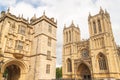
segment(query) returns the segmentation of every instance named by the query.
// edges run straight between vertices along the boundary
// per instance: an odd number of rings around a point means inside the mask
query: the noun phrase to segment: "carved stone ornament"
[[[25,56],[23,54],[15,53],[12,55],[17,59],[21,59]]]

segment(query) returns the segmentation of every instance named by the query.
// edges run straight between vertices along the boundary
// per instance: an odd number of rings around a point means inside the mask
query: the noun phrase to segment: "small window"
[[[19,25],[18,33],[24,35],[25,35],[26,28],[25,27],[21,25],[22,26]]]
[[[47,59],[50,60],[51,60],[51,51],[47,51]]]
[[[48,37],[48,46],[51,46],[51,39],[52,38]]]
[[[23,42],[18,40],[16,42],[16,49],[21,50],[23,50]]]
[[[49,74],[50,74],[50,64],[47,64],[46,67],[46,73]]]
[[[28,29],[28,35],[31,35],[30,29]]]
[[[29,51],[29,44],[26,44],[26,51]]]
[[[7,42],[7,46],[10,48],[12,48],[13,44],[13,40],[12,39],[8,39]]]
[[[15,31],[15,22],[14,24],[10,24],[9,29],[9,33],[14,33]]]
[[[48,30],[48,32],[52,33],[52,27],[53,26],[49,25]]]

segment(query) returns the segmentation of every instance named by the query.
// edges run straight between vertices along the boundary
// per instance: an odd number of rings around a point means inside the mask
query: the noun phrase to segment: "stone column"
[[[0,71],[0,80],[2,80],[2,73]]]
[[[77,73],[77,63],[75,63],[74,66],[74,79],[77,80],[77,75],[76,77]]]

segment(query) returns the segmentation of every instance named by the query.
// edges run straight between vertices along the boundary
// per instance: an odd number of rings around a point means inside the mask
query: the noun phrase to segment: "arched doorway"
[[[82,63],[82,64],[79,65],[77,73],[78,78],[82,80],[91,80],[91,74],[90,70],[87,65]]]
[[[1,77],[3,76],[4,77],[8,79],[6,80],[26,80],[26,76],[28,72],[28,67],[27,66],[23,61],[14,59],[15,60],[9,60],[4,63],[1,68]],[[0,79],[1,80],[1,78]]]
[[[19,80],[20,76],[20,68],[16,65],[10,65],[7,67],[6,68],[4,72],[3,77],[7,80]]]

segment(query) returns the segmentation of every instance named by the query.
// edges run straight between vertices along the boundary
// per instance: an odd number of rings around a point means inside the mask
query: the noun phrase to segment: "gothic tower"
[[[65,24],[64,26],[63,35],[63,52],[62,56],[64,57],[62,59],[63,63],[62,61],[63,67],[62,65],[63,69],[62,67],[63,78],[72,78],[74,75],[74,57],[72,56],[75,56],[77,52],[77,42],[80,42],[80,31],[79,27],[75,27],[74,23],[72,22],[70,26],[68,27],[67,28]]]
[[[116,47],[113,34],[110,20],[110,16],[108,12],[106,10],[104,11],[101,7],[100,10],[98,14],[93,16],[92,17],[90,13],[88,19],[89,26],[90,42],[90,49],[92,64],[92,70],[93,68],[92,75],[93,73],[92,77],[95,78],[103,79],[104,78],[113,78],[117,79],[120,78],[120,68],[118,60]]]

